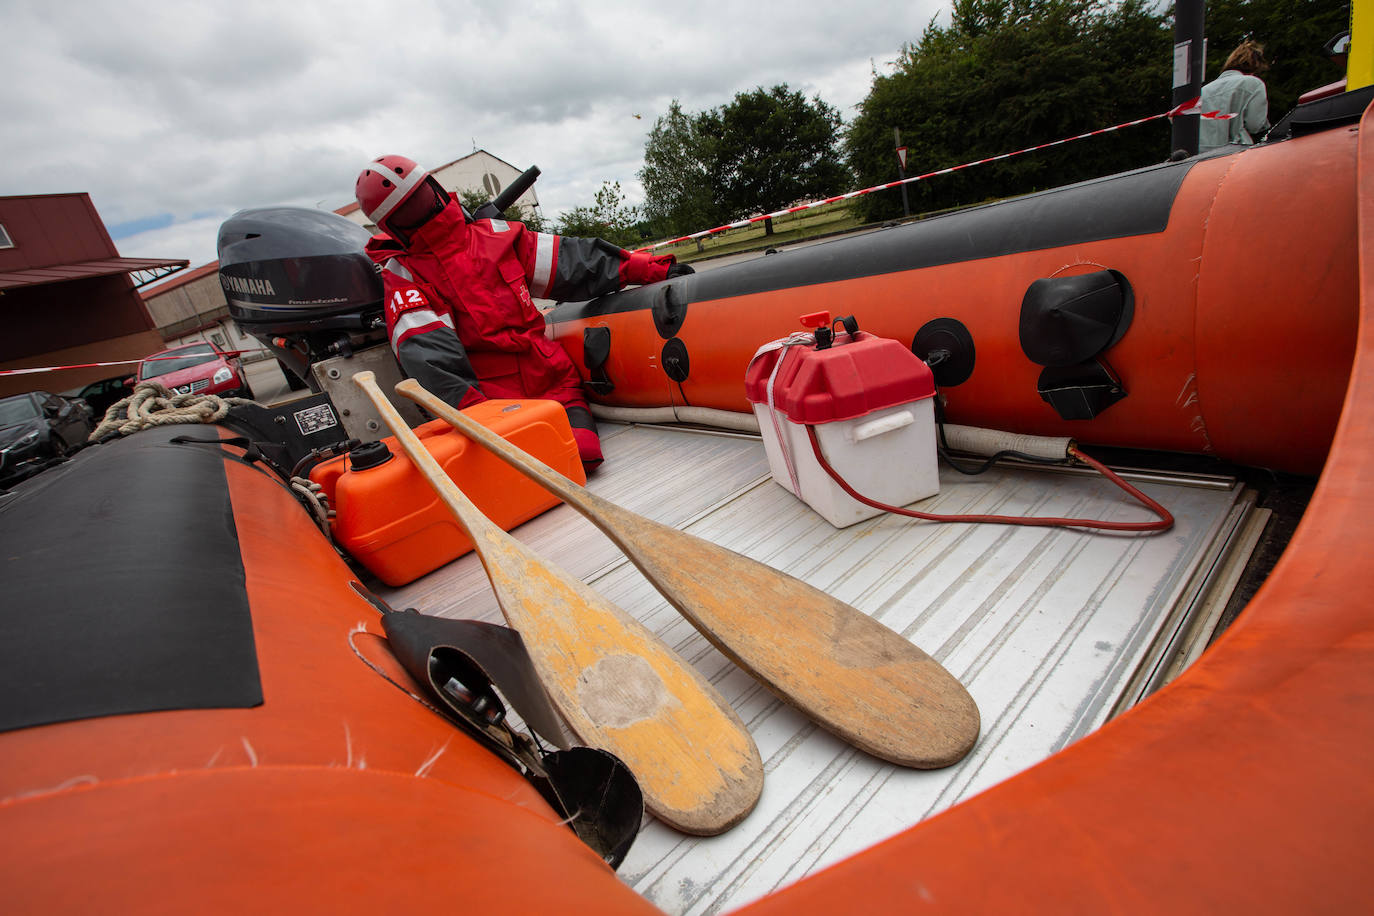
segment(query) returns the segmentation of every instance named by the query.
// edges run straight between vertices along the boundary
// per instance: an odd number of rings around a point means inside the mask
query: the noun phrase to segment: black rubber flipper
[[[619,758],[599,749],[569,745],[564,728],[537,678],[522,639],[513,629],[477,621],[432,617],[411,609],[397,611],[355,581],[351,586],[382,613],[382,624],[393,654],[417,682],[476,739],[520,772],[566,820],[569,828],[614,869],[625,859],[644,817],[643,795],[634,776]],[[534,741],[505,722],[504,695],[532,732],[562,749],[545,753]]]
[[[543,760],[551,786],[555,792],[574,832],[614,869],[623,861],[637,835],[643,819],[643,796],[635,777],[617,757],[600,749],[579,746],[550,753]]]
[[[472,692],[479,703],[493,699],[485,694],[495,684],[531,730],[558,748],[568,748],[569,742],[560,720],[542,687],[519,634],[508,628],[478,621],[441,618],[422,614],[413,609],[384,613],[382,624],[393,653],[412,676],[448,705],[453,705],[455,698],[444,689],[450,677],[455,678]],[[487,685],[472,677],[468,665],[474,666]]]

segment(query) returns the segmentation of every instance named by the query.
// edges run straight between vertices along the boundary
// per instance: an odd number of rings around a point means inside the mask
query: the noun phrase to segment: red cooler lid
[[[931,397],[936,393],[933,375],[927,364],[900,342],[861,331],[853,338],[838,334],[832,347],[822,350],[802,344],[764,353],[750,364],[746,378],[746,396],[750,402],[768,404],[768,381],[779,358],[784,361],[773,383],[773,405],[796,424],[819,424],[852,419],[892,406]]]

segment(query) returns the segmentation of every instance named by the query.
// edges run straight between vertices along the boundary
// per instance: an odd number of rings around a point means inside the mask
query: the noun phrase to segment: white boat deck
[[[686,837],[648,817],[619,875],[669,914],[708,913],[734,908],[884,839],[1038,762],[1093,730],[1159,683],[1188,638],[1206,627],[1209,581],[1224,578],[1228,554],[1248,554],[1249,495],[1230,479],[1133,481],[1176,515],[1173,530],[1151,537],[994,525],[934,524],[888,515],[838,531],[771,480],[758,437],[602,423],[606,462],[588,488],[630,509],[724,545],[804,579],[880,620],[932,654],[966,685],[982,711],[982,734],[972,753],[959,764],[937,771],[911,771],[870,757],[820,730],[731,664],[673,610],[601,532],[563,505],[516,529],[515,536],[635,615],[705,674],[748,724],[765,761],[766,784],[758,808],[741,824],[718,838]],[[920,504],[924,511],[1145,520],[1149,514],[1101,477],[1000,467],[972,479],[942,467],[940,495]],[[504,622],[478,560],[472,553],[403,588],[378,590],[393,605],[440,615]]]

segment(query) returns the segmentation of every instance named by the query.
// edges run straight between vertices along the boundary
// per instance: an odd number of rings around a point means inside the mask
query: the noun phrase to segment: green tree
[[[731,103],[701,115],[698,131],[712,138],[709,174],[729,220],[765,212],[771,212],[802,201],[839,193],[850,188],[850,175],[840,156],[840,117],[837,111],[818,97],[810,100],[784,85],[737,94]]]
[[[656,232],[664,235],[701,229],[762,212],[770,212],[803,200],[838,193],[849,188],[852,179],[840,153],[841,120],[837,111],[818,97],[810,100],[783,84],[737,94],[729,104],[697,114],[684,113],[675,99],[666,115],[657,120],[646,145],[644,169],[638,174],[645,187],[645,211]]]
[[[645,165],[638,174],[645,191],[644,215],[657,235],[672,235],[709,227],[725,221],[725,209],[715,200],[708,174],[710,155],[707,148],[711,138],[701,136],[697,128],[698,117],[684,113],[677,99],[673,99],[666,114],[656,119],[645,148]]]
[[[591,207],[576,207],[562,214],[555,222],[554,231],[561,235],[601,238],[623,247],[631,247],[639,242],[640,236],[639,225],[641,218],[637,208],[626,205],[625,197],[618,182],[604,182],[596,193]]]
[[[1171,23],[1146,0],[955,0],[949,26],[929,25],[916,44],[903,46],[891,75],[877,75],[846,137],[846,155],[862,186],[881,184],[897,177],[892,129],[899,128],[907,148],[907,175],[974,161],[1168,110],[1170,97]],[[913,209],[933,210],[1035,191],[1159,161],[1167,156],[1169,126],[1163,120],[1096,138],[983,165],[909,185]],[[872,220],[901,215],[899,190],[857,197],[854,207],[862,218]]]

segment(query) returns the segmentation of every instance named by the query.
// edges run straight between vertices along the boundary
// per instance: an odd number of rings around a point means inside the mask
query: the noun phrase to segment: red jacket
[[[625,285],[663,280],[674,258],[629,252],[603,241],[530,232],[522,223],[483,219],[469,222],[455,199],[403,245],[386,234],[374,236],[366,250],[383,269],[387,331],[393,349],[406,372],[453,404],[464,407],[485,397],[550,397],[571,406],[585,406],[576,369],[561,347],[545,337],[545,323],[532,298],[586,299],[618,290]]]

